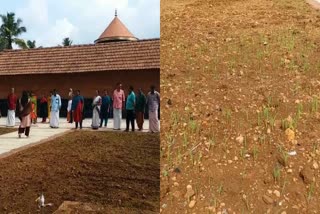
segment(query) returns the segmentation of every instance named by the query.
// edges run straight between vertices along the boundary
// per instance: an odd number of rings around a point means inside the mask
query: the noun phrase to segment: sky
[[[63,38],[70,37],[74,44],[92,44],[100,35],[114,18],[116,8],[117,9],[118,17],[126,26],[133,35],[140,39],[160,38],[160,0],[11,0],[9,1],[1,1],[0,14],[5,14],[8,12],[14,12],[17,18],[21,18],[23,21],[22,26],[27,27],[27,33],[24,33],[19,37],[26,40],[35,40],[37,46],[49,47],[54,46],[61,45]]]

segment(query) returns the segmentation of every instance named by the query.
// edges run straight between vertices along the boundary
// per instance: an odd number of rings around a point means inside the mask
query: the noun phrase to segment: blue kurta
[[[60,110],[61,106],[61,99],[60,95],[57,94],[56,96],[52,95],[51,100],[51,111],[52,111],[56,112]]]

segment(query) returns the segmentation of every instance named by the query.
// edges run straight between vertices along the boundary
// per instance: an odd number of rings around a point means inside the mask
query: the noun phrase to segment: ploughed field
[[[83,131],[74,131],[56,139],[27,149],[0,160],[0,213],[39,213],[38,205],[35,201],[39,194],[43,191],[46,202],[54,205],[42,208],[42,213],[53,213],[65,201],[71,201],[91,204],[100,208],[93,213],[157,213],[159,209],[159,136],[150,134]]]
[[[161,182],[160,209],[161,213],[311,213],[319,213],[320,209],[320,105],[320,12],[314,9],[303,0],[186,0],[163,0],[161,4],[161,88],[163,108],[161,113],[163,118],[161,137]]]

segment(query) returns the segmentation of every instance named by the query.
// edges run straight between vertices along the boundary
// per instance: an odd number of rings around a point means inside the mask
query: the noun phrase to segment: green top
[[[145,111],[146,101],[146,97],[142,92],[141,95],[137,95],[136,100],[136,111],[140,112],[144,112]]]
[[[126,110],[134,110],[135,100],[136,100],[134,92],[133,91],[128,95],[126,103]]]

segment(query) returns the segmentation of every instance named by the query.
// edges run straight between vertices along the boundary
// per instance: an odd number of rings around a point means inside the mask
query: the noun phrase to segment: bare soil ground
[[[163,0],[161,4],[161,80],[162,103],[166,106],[162,109],[163,118],[161,137],[161,180],[160,209],[161,213],[291,213],[320,213],[320,176],[319,172],[320,156],[320,96],[320,13],[303,0],[215,0],[175,1]]]
[[[53,213],[65,201],[69,201],[93,204],[100,211],[92,213],[157,213],[159,209],[159,144],[160,140],[158,135],[138,133],[123,133],[80,131],[75,131],[44,144],[35,146],[8,157],[0,160],[0,213],[40,213],[35,200],[42,191],[45,195],[46,203],[53,203],[53,207],[45,207],[42,213]]]
[[[1,135],[13,132],[16,131],[17,132],[19,131],[15,128],[0,128],[0,135]]]

